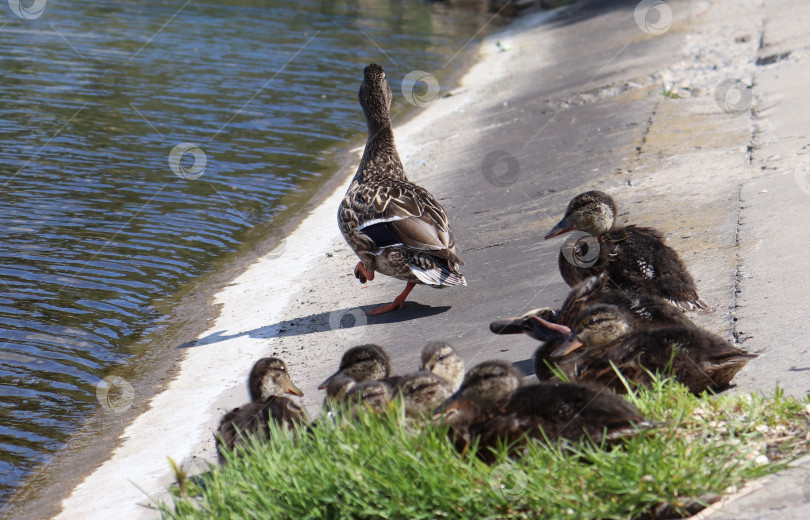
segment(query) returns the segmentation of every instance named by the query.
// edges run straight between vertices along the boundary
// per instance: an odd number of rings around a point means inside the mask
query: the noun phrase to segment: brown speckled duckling
[[[373,316],[400,308],[415,284],[425,284],[435,287],[467,285],[459,270],[462,261],[455,252],[455,242],[445,213],[438,200],[425,189],[409,181],[395,146],[389,111],[393,97],[382,67],[372,63],[364,69],[364,78],[359,91],[359,101],[364,113],[368,129],[368,138],[360,164],[338,211],[338,223],[345,240],[360,259],[354,271],[356,277],[363,283],[373,279],[376,272],[406,281],[406,287],[393,303],[381,306],[367,313]]]
[[[651,382],[649,372],[671,372],[675,379],[697,394],[707,390],[717,390],[727,386],[739,370],[756,355],[747,353],[734,346],[719,336],[697,327],[667,327],[631,332],[626,315],[617,307],[606,304],[598,304],[585,309],[565,341],[561,341],[552,352],[546,353],[570,377],[578,381],[589,382],[621,392],[627,391],[611,365],[612,362],[627,380],[639,384],[647,385]],[[574,363],[558,363],[573,356],[577,359]]]
[[[335,377],[341,374],[350,378],[359,383],[387,378],[390,374],[391,370],[390,358],[383,348],[374,344],[365,344],[348,349],[342,356],[338,371],[319,385],[318,389],[325,389]]]
[[[571,287],[591,276],[605,272],[618,287],[632,294],[647,294],[660,297],[685,310],[708,309],[707,304],[699,297],[694,281],[677,253],[664,243],[664,237],[655,229],[631,225],[616,227],[617,206],[611,196],[599,191],[589,191],[576,196],[570,202],[562,220],[550,230],[544,239],[549,239],[574,230],[589,233],[593,238],[579,240],[569,248],[564,245],[559,255],[558,264],[564,279]]]
[[[447,343],[443,342],[431,342],[425,346],[421,354],[420,370],[431,372],[445,379],[450,385],[452,393],[458,390],[464,377],[464,363],[462,359],[453,347]]]
[[[450,385],[445,379],[433,373],[425,371],[422,371],[403,376],[399,382],[399,392],[402,397],[407,417],[416,418],[430,415],[434,410],[448,399],[452,393]]]
[[[248,436],[258,440],[266,439],[269,434],[268,424],[271,419],[287,430],[292,430],[296,424],[307,422],[306,414],[302,408],[282,395],[291,394],[300,396],[304,394],[292,383],[285,363],[277,358],[263,358],[254,364],[249,376],[248,387],[252,402],[234,409],[225,414],[220,423],[215,438],[219,462],[225,463],[223,448],[231,451],[245,443]]]

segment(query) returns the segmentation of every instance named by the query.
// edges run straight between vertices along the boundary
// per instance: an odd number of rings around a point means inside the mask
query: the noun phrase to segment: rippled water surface
[[[101,380],[123,364],[137,362],[137,340],[164,318],[153,306],[157,299],[172,295],[184,282],[209,270],[214,260],[235,250],[250,229],[282,210],[282,197],[331,172],[323,151],[366,130],[356,98],[364,64],[373,61],[383,64],[396,95],[405,75],[417,68],[441,75],[460,49],[486,25],[490,15],[411,0],[231,2],[151,1],[94,2],[38,0],[0,3],[0,215],[0,501],[7,499],[28,473],[62,447],[70,435],[99,404],[95,391]]]

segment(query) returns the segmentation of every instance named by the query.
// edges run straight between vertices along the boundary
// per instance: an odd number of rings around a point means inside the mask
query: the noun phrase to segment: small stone
[[[765,455],[763,454],[758,456],[754,459],[754,463],[759,466],[767,464],[770,462],[769,458]]]

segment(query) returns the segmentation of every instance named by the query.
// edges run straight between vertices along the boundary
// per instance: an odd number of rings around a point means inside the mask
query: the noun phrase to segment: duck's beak
[[[333,379],[340,374],[340,371],[338,371],[329,377],[318,386],[318,389],[321,390],[325,388],[331,381]]]
[[[524,322],[524,317],[516,317],[514,318],[507,318],[494,321],[490,323],[490,331],[496,334],[519,334],[524,332],[523,324]]]
[[[575,227],[569,223],[566,217],[562,217],[564,218],[559,222],[545,235],[544,239],[548,240],[549,239],[563,234],[572,231]]]
[[[533,336],[540,341],[545,341],[560,340],[561,336],[566,339],[570,337],[572,333],[570,328],[564,325],[551,322],[537,316],[532,316],[530,319],[530,323],[532,327]]]
[[[550,354],[550,358],[559,358],[567,355],[583,347],[584,345],[575,335],[561,344]]]
[[[301,397],[305,394],[294,384],[291,380],[289,386],[287,389],[287,393]]]

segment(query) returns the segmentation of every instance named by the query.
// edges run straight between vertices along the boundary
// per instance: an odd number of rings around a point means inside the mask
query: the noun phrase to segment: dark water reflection
[[[41,17],[19,18],[2,2],[0,22],[0,246],[0,502],[44,457],[60,448],[84,417],[99,406],[95,387],[113,368],[136,361],[133,345],[163,318],[152,306],[158,298],[172,295],[184,282],[207,271],[214,260],[236,249],[251,228],[282,210],[281,197],[330,173],[324,150],[365,131],[355,97],[364,63],[382,62],[396,94],[402,77],[415,68],[438,73],[490,17],[412,0],[359,1],[356,17],[329,18],[329,1],[179,2],[143,1],[120,2],[48,1]],[[168,156],[179,143],[194,143],[205,156],[205,167],[195,181],[173,174]],[[192,154],[185,154],[174,167],[194,168]],[[344,13],[346,3],[336,3],[338,13]]]

